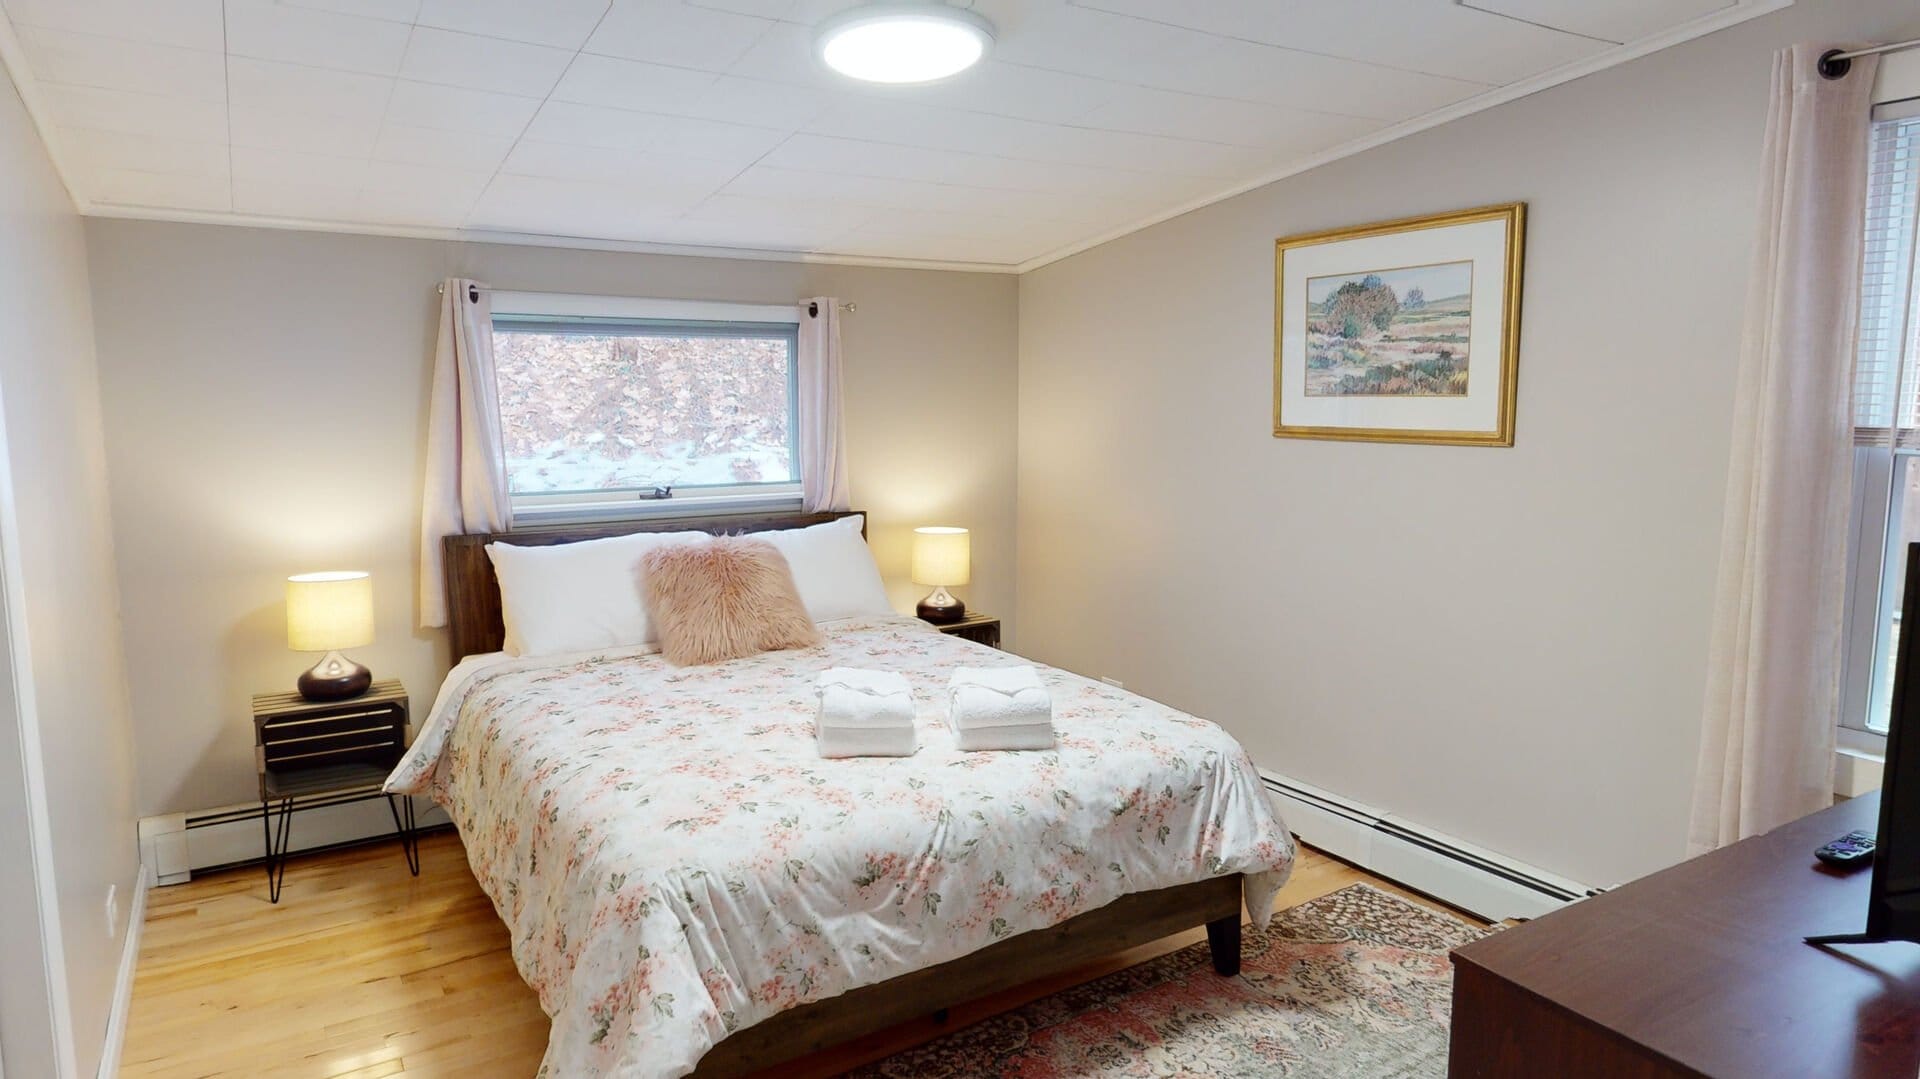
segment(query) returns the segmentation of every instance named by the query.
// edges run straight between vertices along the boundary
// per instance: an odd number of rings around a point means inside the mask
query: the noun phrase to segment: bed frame
[[[1240,967],[1242,878],[1233,875],[1127,896],[1051,927],[1014,936],[957,959],[784,1012],[726,1037],[703,1057],[693,1075],[698,1079],[743,1076],[904,1022],[931,1016],[943,1022],[950,1007],[1069,970],[1104,956],[1204,925],[1215,970],[1223,976],[1236,976]],[[699,530],[721,535],[805,527],[852,515],[848,512],[745,514],[666,518],[445,537],[443,551],[453,659],[500,649],[504,636],[498,587],[486,544],[547,545],[642,532]]]

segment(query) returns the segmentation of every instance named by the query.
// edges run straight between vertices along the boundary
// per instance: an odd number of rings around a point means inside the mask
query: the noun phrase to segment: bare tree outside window
[[[571,328],[497,321],[494,336],[496,372],[510,491],[516,495],[650,488],[663,485],[686,488],[798,483],[792,386],[794,335],[781,329],[753,333],[701,328],[588,325]]]

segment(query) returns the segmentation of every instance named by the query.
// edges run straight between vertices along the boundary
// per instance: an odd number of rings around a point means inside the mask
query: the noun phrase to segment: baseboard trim
[[[126,1035],[131,994],[136,972],[148,895],[153,875],[144,864],[140,869],[129,909],[128,918],[105,1037],[97,1079],[114,1079],[118,1074]]]
[[[1489,921],[1538,917],[1595,893],[1593,888],[1416,824],[1381,810],[1262,768],[1260,773],[1267,788],[1281,802],[1281,812],[1291,830],[1303,841],[1359,867]]]
[[[139,826],[142,861],[160,886],[182,883],[192,878],[192,874],[263,862],[265,850],[261,805],[249,803],[141,819]],[[395,828],[384,798],[297,810],[291,822],[290,852],[296,854],[322,851],[392,838]],[[416,825],[423,831],[452,826],[443,809],[425,799],[416,799]]]

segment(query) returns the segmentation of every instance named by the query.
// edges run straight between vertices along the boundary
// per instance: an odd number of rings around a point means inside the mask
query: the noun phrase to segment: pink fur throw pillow
[[[657,628],[663,656],[676,666],[714,663],[771,650],[808,647],[820,643],[822,637],[804,608],[787,562],[772,544],[756,538],[721,536],[709,543],[661,547],[646,553],[641,560],[641,589],[649,614]]]

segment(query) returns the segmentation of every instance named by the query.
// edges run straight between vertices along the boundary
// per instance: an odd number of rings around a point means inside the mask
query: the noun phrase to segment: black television
[[[1920,542],[1908,544],[1902,619],[1914,622],[1899,634],[1876,839],[1865,932],[1808,937],[1808,944],[1821,945],[1901,941],[1920,942]]]

